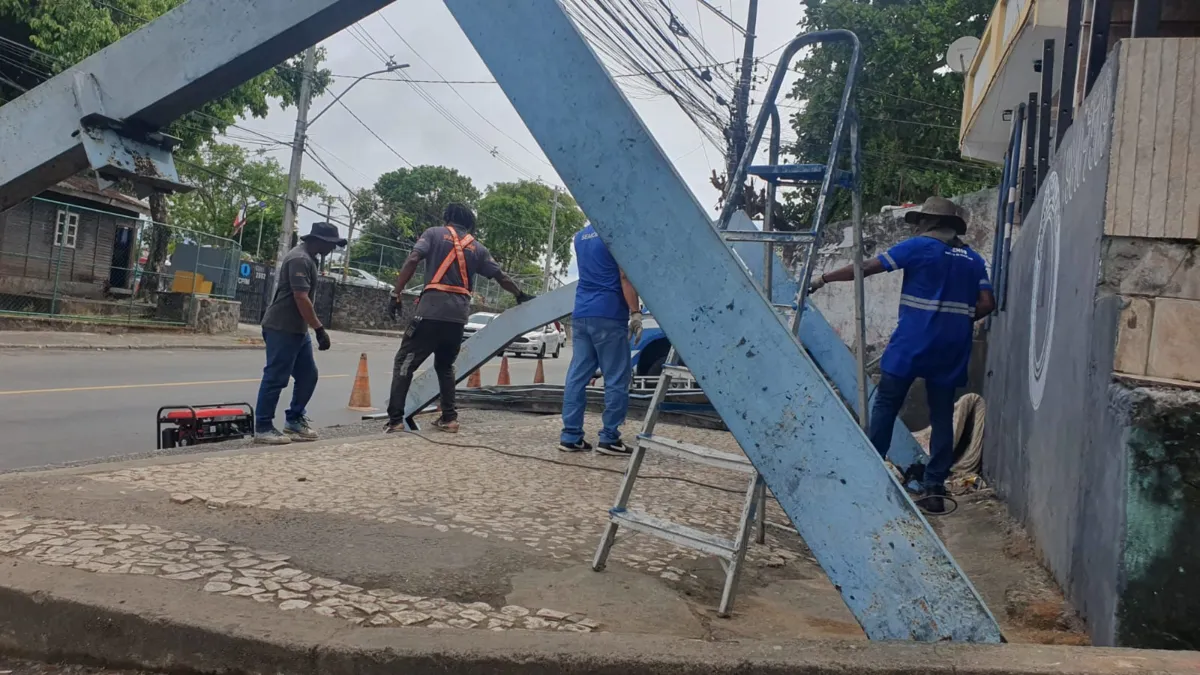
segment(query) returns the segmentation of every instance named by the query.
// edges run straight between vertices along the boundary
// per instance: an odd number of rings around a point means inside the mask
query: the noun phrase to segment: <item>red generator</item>
[[[192,406],[165,406],[159,409],[157,415],[157,446],[158,450],[240,439],[253,435],[254,415],[253,408],[247,403],[220,403]]]

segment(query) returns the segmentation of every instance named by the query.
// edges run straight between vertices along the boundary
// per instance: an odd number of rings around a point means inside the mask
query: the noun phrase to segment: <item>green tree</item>
[[[254,156],[241,146],[230,144],[210,143],[188,157],[188,163],[180,163],[180,174],[198,189],[192,192],[174,196],[170,201],[175,225],[223,237],[238,239],[233,232],[233,224],[237,214],[244,205],[249,206],[247,221],[241,237],[243,251],[250,253],[258,260],[269,261],[275,257],[282,220],[283,203],[279,196],[286,192],[287,173],[274,158]],[[328,194],[323,186],[311,180],[302,180],[300,192],[301,199]],[[265,208],[254,207],[260,201],[266,203]],[[217,175],[233,178],[234,183]]]
[[[445,208],[450,202],[461,202],[474,207],[481,195],[470,178],[449,167],[429,165],[423,165],[411,168],[403,168],[381,175],[375,183],[374,192],[379,201],[380,223],[384,225],[384,230],[375,234],[389,237],[396,245],[411,244],[425,229],[442,224],[442,215]]]
[[[107,0],[101,3],[90,0],[0,0],[0,42],[6,49],[0,51],[0,105],[140,27],[180,4],[184,0]],[[166,131],[183,140],[179,150],[183,154],[192,153],[242,116],[266,117],[271,99],[286,107],[298,101],[301,78],[300,59],[292,59],[253,78],[171,124]],[[141,288],[153,293],[155,277],[167,251],[170,235],[166,228],[154,226],[151,231],[147,281]],[[151,217],[157,223],[170,223],[168,201],[162,194],[150,198]],[[314,79],[314,95],[323,92],[331,80],[328,71],[319,71]],[[323,60],[324,52],[319,50],[318,58]]]
[[[492,184],[479,203],[478,223],[480,236],[497,261],[513,274],[520,274],[522,270],[533,270],[534,274],[540,276],[548,239],[554,193],[550,187],[533,181],[523,181]],[[553,264],[562,271],[566,270],[571,258],[571,239],[585,224],[587,218],[568,194],[560,194],[555,233]]]
[[[963,162],[958,145],[963,78],[944,69],[946,47],[959,36],[982,34],[994,2],[990,0],[804,0],[806,11],[800,25],[802,32],[839,28],[854,31],[862,42],[862,67],[855,91],[861,120],[860,131],[864,174],[863,193],[864,211],[870,213],[885,205],[920,201],[931,195],[953,196],[999,183],[999,171]],[[799,140],[786,151],[805,162],[824,162],[827,157],[849,57],[849,48],[841,44],[815,47],[795,62],[799,76],[789,96],[799,104],[799,111],[790,116],[790,124]],[[787,221],[806,228],[815,197],[815,189],[790,195]],[[834,219],[849,216],[849,198],[842,194],[835,205]]]
[[[352,266],[368,270],[384,281],[391,282],[411,249],[413,227],[412,220],[408,215],[393,208],[387,208],[373,189],[361,189],[352,194],[351,206],[358,234],[349,245],[349,259]]]

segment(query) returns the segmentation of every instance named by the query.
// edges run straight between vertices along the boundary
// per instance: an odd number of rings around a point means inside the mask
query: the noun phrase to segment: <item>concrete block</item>
[[[1172,378],[1196,382],[1200,382],[1200,359],[1195,358],[1200,351],[1200,301],[1168,298],[1160,298],[1155,303],[1146,374],[1151,376]]]
[[[1135,297],[1123,298],[1123,307],[1119,320],[1114,368],[1118,372],[1145,376],[1149,352],[1154,304],[1150,299]]]

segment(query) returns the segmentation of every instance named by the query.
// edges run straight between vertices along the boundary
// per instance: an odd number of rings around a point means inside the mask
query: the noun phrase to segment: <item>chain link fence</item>
[[[117,211],[82,205],[87,200],[64,197],[62,201],[37,197],[0,214],[0,315],[11,317],[51,316],[65,319],[128,323],[182,324],[187,319],[183,311],[190,296],[203,295],[219,298],[235,297],[241,248],[230,239],[150,221],[146,216],[127,215],[137,207]],[[153,246],[165,249],[164,263],[157,275],[143,269]]]

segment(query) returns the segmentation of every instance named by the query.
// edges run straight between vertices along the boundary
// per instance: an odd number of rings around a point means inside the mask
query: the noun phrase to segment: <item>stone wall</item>
[[[369,288],[338,283],[333,295],[331,328],[338,330],[373,330],[402,331],[406,329],[415,312],[418,295],[406,292],[401,313],[394,319],[390,317],[388,312],[391,301],[391,292],[384,289]],[[499,312],[500,310],[472,302],[470,312]]]
[[[240,303],[236,301],[202,296],[193,296],[191,301],[188,324],[197,332],[208,334],[220,334],[233,333],[237,331],[240,315]]]

